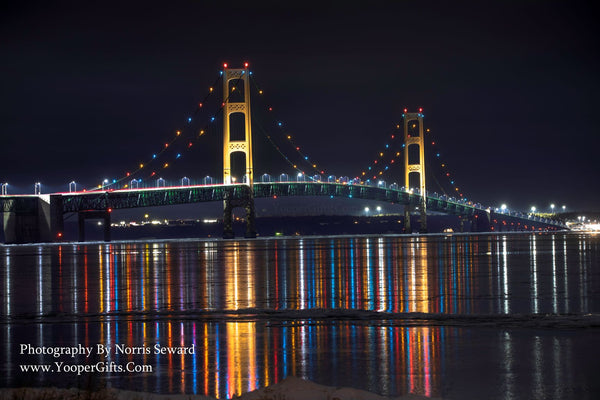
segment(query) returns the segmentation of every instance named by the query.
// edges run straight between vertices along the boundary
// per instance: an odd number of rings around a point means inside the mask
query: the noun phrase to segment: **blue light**
[[[440,153],[437,153],[436,156],[439,157],[440,157]]]
[[[116,183],[116,179],[114,179],[113,178],[112,183]]]
[[[407,146],[403,143],[402,146],[404,148]]]
[[[211,117],[211,122],[214,122],[215,118],[216,117]]]
[[[454,181],[450,181],[452,182],[450,183],[454,185]]]
[[[181,157],[181,155],[179,152],[176,156],[177,159]]]
[[[278,126],[282,127],[280,126],[282,126],[282,122],[278,122]]]
[[[191,123],[192,119],[191,117],[188,117],[188,123]]]
[[[352,194],[351,195],[350,193],[349,198],[352,198]]]
[[[220,75],[223,75],[223,71],[220,71]]]
[[[388,170],[389,168],[389,166],[387,166],[386,165],[385,170]]]
[[[308,160],[308,156],[305,156],[304,159],[307,160]]]
[[[371,170],[372,168],[373,167],[368,167],[368,170]]]
[[[385,148],[389,148],[389,145],[387,144],[386,143]]]
[[[155,159],[156,158],[156,154],[153,154],[152,158]]]
[[[251,71],[248,73],[251,75],[254,73]]]
[[[330,198],[333,199],[335,197],[332,195],[330,195]]]

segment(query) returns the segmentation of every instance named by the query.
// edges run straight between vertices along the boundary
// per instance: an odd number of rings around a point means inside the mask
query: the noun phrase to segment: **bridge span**
[[[424,198],[418,193],[414,193],[392,185],[388,186],[326,182],[254,182],[252,188],[246,184],[225,184],[177,186],[154,188],[128,189],[35,195],[0,196],[0,209],[2,216],[5,243],[53,242],[62,240],[65,214],[76,213],[79,218],[79,241],[85,241],[84,222],[88,219],[104,219],[105,240],[110,240],[110,227],[111,211],[116,210],[149,207],[155,207],[218,201],[243,202],[249,198],[271,198],[291,196],[320,196],[332,198],[349,198],[384,202],[417,208],[425,202],[428,211],[460,216],[462,221],[469,221],[472,231],[543,231],[568,229],[563,223],[526,214],[510,212],[499,212],[472,203],[430,193]]]

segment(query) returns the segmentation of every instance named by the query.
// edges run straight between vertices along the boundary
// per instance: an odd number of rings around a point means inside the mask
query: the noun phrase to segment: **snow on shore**
[[[235,398],[241,400],[388,400],[392,399],[399,400],[419,400],[423,399],[436,400],[433,398],[414,395],[407,395],[393,398],[381,396],[367,391],[344,387],[338,388],[321,385],[310,381],[294,377],[288,377],[279,383],[247,393]],[[40,388],[18,388],[14,389],[0,389],[0,400],[11,400],[15,399],[24,400],[79,400],[83,399],[90,400],[214,400],[214,397],[199,395],[166,395],[110,389],[106,389],[96,392],[88,392],[84,390],[74,389]]]

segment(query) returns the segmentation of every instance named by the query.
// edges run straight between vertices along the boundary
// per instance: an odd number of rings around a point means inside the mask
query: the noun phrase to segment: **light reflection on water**
[[[86,385],[85,377],[18,373],[18,363],[49,363],[48,356],[19,356],[19,343],[30,343],[42,346],[103,345],[152,346],[195,346],[196,355],[113,355],[107,360],[97,358],[91,361],[135,362],[154,366],[153,374],[105,374],[95,378],[106,384],[127,389],[167,393],[194,393],[226,398],[280,381],[287,376],[299,376],[334,386],[352,386],[393,396],[410,393],[432,396],[445,395],[467,376],[495,388],[498,398],[509,398],[525,390],[533,396],[564,394],[565,371],[578,370],[585,375],[586,362],[597,350],[577,359],[583,345],[567,335],[513,332],[514,328],[471,328],[452,319],[466,315],[494,320],[492,316],[554,313],[579,315],[600,312],[599,238],[581,235],[513,235],[490,236],[334,237],[244,241],[185,241],[43,246],[0,246],[2,289],[2,332],[6,361],[0,369],[2,386],[66,384]],[[397,313],[419,313],[435,316],[436,324],[409,322]],[[395,314],[373,319],[357,312],[362,310]],[[525,362],[517,356],[528,352]]]

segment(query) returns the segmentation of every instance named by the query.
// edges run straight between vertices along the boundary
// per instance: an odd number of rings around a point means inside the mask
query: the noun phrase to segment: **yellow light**
[[[316,168],[316,164],[313,164],[313,168]]]
[[[397,151],[396,156],[399,156],[400,154],[400,152],[398,152]]]
[[[364,172],[362,172],[363,177],[366,173]]]
[[[399,129],[400,129],[400,125],[396,125],[396,128]]]
[[[128,185],[126,184],[125,183],[124,188],[128,188]]]
[[[383,171],[381,171],[380,170],[379,175],[382,175]]]
[[[177,136],[178,136],[182,133],[179,131],[176,132]]]
[[[426,128],[426,132],[430,132],[430,131],[429,127],[427,130]]]
[[[297,165],[293,165],[293,168],[297,168]]]
[[[167,163],[166,163],[164,164],[164,168],[166,168],[170,165]]]
[[[199,134],[200,136],[204,134],[206,132],[203,130],[201,130]]]
[[[383,153],[381,151],[380,156],[381,157],[383,157]]]
[[[455,188],[456,191],[460,191],[459,190],[458,186],[457,188]]]
[[[412,128],[416,128],[416,124],[413,124]]]
[[[98,185],[99,190],[102,186],[100,185]]]
[[[209,88],[209,92],[213,92],[214,89],[211,87]]]
[[[259,90],[259,94],[263,94],[263,91],[261,90]]]
[[[288,134],[287,139],[291,139],[291,135],[289,135]]]
[[[235,86],[234,88],[233,86],[231,90],[232,92],[236,90]]]
[[[144,167],[144,165],[142,162],[139,166],[140,169]]]

